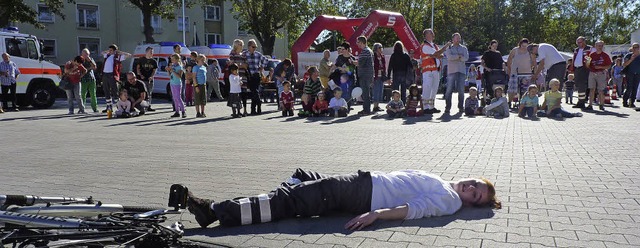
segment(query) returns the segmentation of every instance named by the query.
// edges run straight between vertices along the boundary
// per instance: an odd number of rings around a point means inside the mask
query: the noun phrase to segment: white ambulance
[[[146,47],[152,47],[154,50],[153,58],[157,61],[158,68],[154,77],[154,86],[153,93],[157,93],[166,94],[170,99],[170,94],[171,90],[169,85],[170,77],[168,73],[165,69],[169,62],[169,57],[174,53],[173,46],[177,44],[181,46],[180,54],[183,58],[188,58],[191,52],[182,42],[161,42],[158,44],[145,44],[136,46],[133,56],[134,57],[129,68],[130,71],[136,71],[135,64],[135,59],[141,58],[145,56]]]
[[[197,52],[200,54],[204,54],[207,58],[207,64],[210,65],[212,60],[217,60],[220,73],[219,77],[219,81],[222,82],[224,81],[224,74],[221,69],[225,68],[229,60],[229,56],[232,49],[231,46],[223,44],[212,44],[208,46],[203,46],[189,47],[190,50]]]
[[[16,92],[18,96],[19,105],[24,106],[32,105],[36,108],[47,108],[53,105],[56,94],[59,90],[57,86],[61,78],[62,72],[60,66],[44,60],[41,51],[41,45],[37,38],[32,35],[19,33],[18,29],[14,27],[0,30],[0,53],[7,53],[11,56],[11,60],[16,64],[21,73],[18,78],[16,88]]]

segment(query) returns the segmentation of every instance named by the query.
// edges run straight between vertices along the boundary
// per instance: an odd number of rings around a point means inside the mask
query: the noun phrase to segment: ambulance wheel
[[[38,84],[33,87],[29,92],[28,96],[32,106],[39,109],[49,108],[54,104],[55,100],[56,89],[50,85],[46,84]]]

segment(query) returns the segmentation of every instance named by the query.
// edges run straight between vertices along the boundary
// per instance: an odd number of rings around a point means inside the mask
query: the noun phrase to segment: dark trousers
[[[394,71],[393,74],[392,86],[392,90],[399,90],[401,94],[401,99],[406,99],[407,86],[406,77],[407,72],[405,71]]]
[[[586,97],[588,94],[588,84],[589,72],[588,67],[584,66],[575,69],[574,74],[575,87],[578,93],[578,105],[580,106],[584,105],[586,101]]]
[[[248,81],[248,85],[251,91],[251,92],[248,93],[248,98],[251,99],[251,114],[260,114],[261,112],[261,106],[262,102],[260,98],[260,95],[258,91],[260,83],[261,78],[259,73],[254,73],[249,77]],[[244,105],[246,109],[246,100],[243,100]]]
[[[16,88],[16,84],[12,84],[10,85],[3,85],[1,86],[2,96],[3,108],[8,108],[8,101],[12,101],[12,108],[16,108],[17,103]]]
[[[303,182],[299,184],[293,185],[285,183],[270,193],[252,197],[238,198],[215,203],[213,209],[222,226],[234,226],[269,222],[287,218],[321,216],[334,211],[355,214],[360,214],[370,211],[372,190],[372,182],[370,173],[360,171],[356,173],[345,175],[330,176],[314,172],[297,169],[292,176]]]
[[[623,102],[626,103],[628,99],[629,101],[630,99],[629,104],[635,103],[636,99],[636,96],[640,79],[640,74],[636,73],[627,73],[626,78],[627,76],[627,84],[623,97]]]

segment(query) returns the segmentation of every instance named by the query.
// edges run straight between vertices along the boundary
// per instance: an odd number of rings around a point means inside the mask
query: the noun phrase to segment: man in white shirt
[[[545,43],[536,44],[530,44],[527,48],[530,54],[532,54],[532,58],[534,61],[537,54],[537,59],[539,62],[534,71],[531,81],[535,82],[540,73],[544,70],[543,69],[547,71],[545,82],[548,83],[551,79],[555,79],[562,80],[566,72],[566,61],[564,58],[553,45]]]
[[[314,172],[297,169],[291,177],[278,188],[267,194],[219,202],[195,197],[189,191],[187,203],[189,211],[194,214],[197,221],[203,228],[218,220],[222,226],[233,226],[263,223],[287,218],[320,216],[333,212],[344,212],[358,215],[345,224],[345,229],[359,230],[371,224],[378,219],[392,220],[397,219],[416,219],[425,217],[451,215],[464,206],[474,206],[478,207],[491,206],[498,208],[502,207],[495,195],[495,187],[486,179],[466,179],[458,181],[445,181],[436,175],[418,170],[407,170],[388,173],[359,171],[353,174],[330,176]]]

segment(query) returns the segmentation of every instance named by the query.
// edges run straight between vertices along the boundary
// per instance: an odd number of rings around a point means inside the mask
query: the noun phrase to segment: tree
[[[128,2],[141,10],[143,18],[143,33],[145,37],[145,43],[156,43],[153,37],[154,31],[151,22],[152,15],[157,15],[161,17],[172,21],[176,19],[176,6],[182,6],[182,0],[128,0]],[[197,3],[206,4],[216,4],[220,5],[221,0],[185,0],[185,8],[189,8],[193,6]]]
[[[38,12],[26,3],[21,0],[2,0],[0,3],[0,28],[9,26],[10,22],[28,23],[33,25],[37,28],[44,28],[44,25],[38,22]],[[45,0],[40,1],[47,6],[52,13],[64,19],[65,15],[61,11],[64,6],[65,0]],[[75,3],[75,0],[66,0],[67,3]]]

